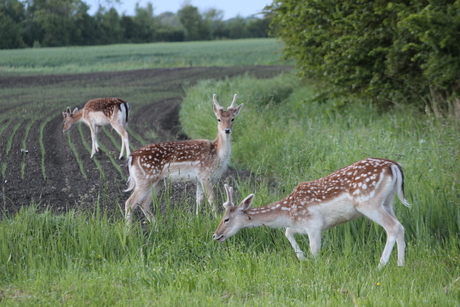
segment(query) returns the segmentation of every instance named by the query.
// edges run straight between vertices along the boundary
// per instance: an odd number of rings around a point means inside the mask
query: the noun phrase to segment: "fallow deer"
[[[325,177],[312,181],[300,183],[291,194],[279,201],[264,207],[250,208],[255,194],[250,194],[236,207],[232,202],[232,188],[225,185],[228,201],[223,205],[226,211],[224,216],[213,236],[215,240],[222,242],[237,233],[240,229],[260,226],[277,227],[286,227],[285,234],[299,259],[304,260],[304,253],[300,248],[294,237],[295,233],[308,234],[311,254],[315,256],[320,252],[322,231],[360,217],[365,216],[382,226],[387,234],[387,241],[378,267],[383,267],[387,263],[396,240],[398,248],[398,265],[402,266],[404,262],[405,243],[404,238],[404,228],[395,216],[392,205],[395,193],[405,206],[410,207],[404,196],[404,178],[401,166],[393,161],[384,159],[368,158],[343,168]]]
[[[128,226],[132,219],[132,212],[138,204],[149,221],[154,221],[154,216],[150,209],[151,199],[150,195],[152,186],[156,195],[160,190],[158,183],[165,179],[171,182],[196,182],[196,194],[197,210],[204,197],[204,192],[209,194],[208,201],[215,212],[213,185],[226,169],[230,158],[231,150],[231,136],[234,118],[238,115],[244,104],[234,107],[237,97],[236,93],[230,106],[227,110],[220,106],[214,93],[213,98],[213,110],[218,122],[218,137],[213,141],[202,139],[166,142],[147,145],[133,152],[128,160],[129,176],[128,182],[129,186],[126,191],[134,190],[125,204],[125,213]]]
[[[90,127],[92,142],[92,148],[91,159],[99,149],[97,139],[97,134],[99,130],[99,127],[110,124],[120,135],[122,140],[122,145],[119,159],[122,159],[126,148],[126,155],[130,156],[130,149],[129,145],[128,134],[125,128],[128,121],[130,106],[128,102],[119,98],[99,98],[87,102],[83,109],[79,110],[76,107],[72,112],[69,106],[63,114],[64,122],[63,132],[67,131],[76,123],[81,121]]]

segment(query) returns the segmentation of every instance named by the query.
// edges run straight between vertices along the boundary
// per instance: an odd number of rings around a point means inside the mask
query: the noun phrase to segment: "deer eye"
[[[224,223],[228,223],[230,219],[229,218],[225,218],[224,221]]]
[[[232,118],[231,120],[233,123],[234,119],[234,118]]]
[[[220,117],[218,120],[217,118],[218,122],[222,122],[221,121]]]

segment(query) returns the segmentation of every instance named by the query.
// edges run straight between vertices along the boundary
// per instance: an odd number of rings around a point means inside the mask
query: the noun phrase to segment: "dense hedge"
[[[434,99],[443,100],[444,107],[458,103],[460,68],[460,1],[448,0],[443,1],[411,0],[378,0],[280,0],[267,7],[273,18],[272,32],[286,43],[285,55],[295,59],[304,76],[318,80],[325,86],[322,93],[330,95],[346,95],[351,98],[357,96],[371,98],[380,103],[417,103],[423,106],[426,102]]]

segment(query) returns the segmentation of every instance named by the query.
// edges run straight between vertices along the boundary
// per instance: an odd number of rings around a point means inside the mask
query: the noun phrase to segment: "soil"
[[[21,120],[21,112],[26,112],[28,106],[38,104],[33,97],[26,99],[0,93],[0,101],[1,113],[10,112],[13,117],[0,120],[0,127],[12,121],[0,136],[0,164],[2,168],[2,188],[0,192],[2,209],[1,218],[19,211],[24,206],[36,205],[40,208],[49,208],[57,213],[72,210],[86,210],[93,211],[96,207],[123,215],[124,203],[131,193],[125,193],[127,176],[126,160],[117,160],[119,152],[114,142],[119,146],[121,142],[119,135],[112,129],[108,127],[98,134],[99,143],[105,148],[91,160],[88,146],[92,146],[89,129],[81,123],[81,137],[78,126],[69,131],[75,150],[71,149],[66,136],[62,131],[62,110],[53,109],[44,104],[42,110],[44,118],[51,114],[50,120],[41,130],[42,120],[35,121],[28,132],[26,128],[27,120]],[[8,77],[0,77],[0,89],[39,89],[46,86],[50,93],[54,88],[71,87],[85,87],[86,83],[96,87],[119,85],[123,90],[123,96],[118,96],[131,102],[132,111],[129,118],[129,128],[141,137],[130,136],[130,142],[136,148],[143,146],[142,139],[148,139],[142,132],[146,126],[155,134],[154,142],[160,142],[187,138],[181,132],[178,114],[184,91],[184,85],[192,85],[201,79],[221,79],[246,73],[259,78],[269,78],[292,68],[283,66],[251,66],[249,67],[206,67],[166,69],[149,69],[118,72],[104,72],[80,74]],[[166,196],[174,203],[182,202],[186,198],[194,199],[194,187],[176,184]],[[137,105],[129,99],[130,86],[133,91],[145,91],[151,94],[152,102]],[[244,172],[238,173],[230,169],[223,175],[224,179],[244,176]],[[100,98],[99,94],[95,91],[92,98]],[[9,93],[21,93],[16,90]],[[39,135],[43,129],[43,138]],[[44,156],[41,148],[45,148]],[[23,164],[24,171],[20,172]],[[10,103],[16,100],[20,102]]]

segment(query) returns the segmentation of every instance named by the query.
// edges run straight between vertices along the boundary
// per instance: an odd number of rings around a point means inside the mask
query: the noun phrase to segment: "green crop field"
[[[0,239],[0,305],[5,306],[420,306],[460,306],[460,154],[459,123],[449,118],[436,118],[430,112],[401,106],[382,111],[366,101],[347,106],[339,99],[322,103],[311,102],[315,94],[309,82],[295,77],[289,62],[279,61],[282,45],[275,40],[252,40],[0,51],[0,161],[2,172]],[[212,96],[215,92],[222,106],[228,106],[235,92],[244,106],[235,121],[230,169],[216,187],[219,201],[224,200],[223,183],[235,187],[234,202],[238,203],[250,193],[255,193],[254,206],[267,205],[284,197],[300,182],[319,178],[368,156],[392,159],[401,163],[404,169],[406,196],[412,207],[408,209],[395,199],[395,214],[406,229],[406,265],[398,268],[395,248],[386,267],[378,271],[377,265],[385,244],[386,234],[382,227],[363,218],[323,232],[321,254],[316,258],[298,261],[282,229],[258,228],[243,230],[222,244],[213,240],[212,235],[220,220],[224,208],[215,216],[205,203],[195,215],[195,188],[189,185],[171,186],[155,198],[156,224],[147,224],[139,211],[130,230],[126,228],[123,215],[127,172],[125,161],[117,159],[121,144],[118,134],[109,127],[102,129],[99,136],[102,152],[90,160],[91,142],[88,128],[81,124],[63,135],[61,113],[67,107],[81,107],[90,99],[101,97],[118,97],[128,100],[132,106],[128,129],[132,151],[147,143],[186,138],[215,138],[217,125],[212,109]],[[308,252],[308,237],[297,235],[298,243],[304,251]]]
[[[245,39],[243,40],[230,40],[202,42],[167,43],[114,45],[108,46],[49,48],[13,50],[0,50],[0,74],[44,74],[67,73],[79,73],[105,71],[119,71],[135,69],[177,67],[198,67],[248,65],[279,65],[280,61],[282,44],[274,39]]]

